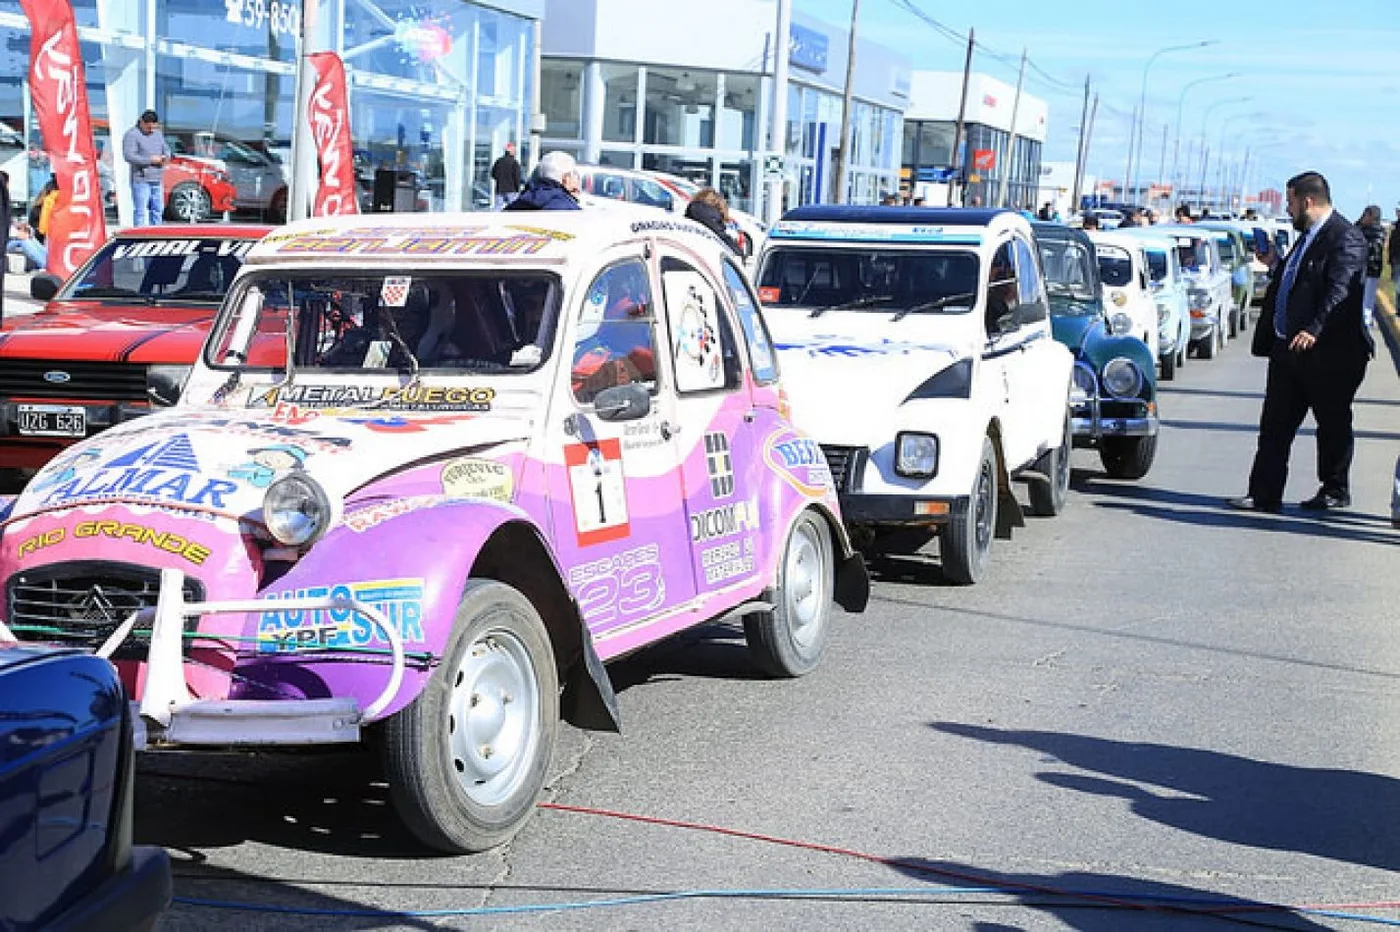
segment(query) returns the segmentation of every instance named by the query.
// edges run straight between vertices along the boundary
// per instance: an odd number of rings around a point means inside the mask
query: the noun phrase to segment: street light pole
[[[1161,48],[1153,53],[1148,59],[1143,70],[1139,101],[1135,123],[1136,133],[1130,134],[1129,147],[1129,167],[1136,165],[1137,171],[1141,172],[1140,157],[1142,138],[1146,124],[1145,99],[1150,68],[1160,56],[1175,51],[1185,51],[1198,49],[1220,44],[1218,40],[1205,40],[1198,42]],[[1137,180],[1131,176],[1126,184]],[[1134,152],[1136,147],[1137,156],[1135,161]],[[1134,145],[1134,134],[1137,139]]]
[[[1206,109],[1202,119],[1201,138],[1208,159],[1209,150],[1207,146],[1208,138],[1207,134],[1208,122],[1212,114],[1221,107],[1224,106],[1252,101],[1254,96],[1244,96],[1214,102]],[[1198,192],[1198,200],[1203,204],[1206,172],[1206,165],[1203,159],[1201,174],[1201,182],[1202,190]]]
[[[771,119],[769,145],[770,151],[777,156],[783,167],[781,171],[767,177],[764,211],[765,219],[770,225],[777,222],[783,211],[783,197],[786,171],[788,79],[791,11],[791,0],[778,0],[776,28],[773,42],[774,62],[773,98],[770,115]]]
[[[847,178],[851,144],[851,113],[857,44],[857,32],[860,0],[853,0],[848,44],[847,61],[842,107],[841,136],[834,169],[835,187],[833,204],[846,204],[848,187]]]
[[[1190,82],[1184,86],[1179,97],[1177,114],[1173,132],[1175,139],[1175,149],[1173,157],[1173,168],[1171,177],[1174,191],[1182,177],[1178,172],[1178,163],[1180,152],[1181,124],[1183,116],[1184,102],[1188,91],[1192,88],[1201,84],[1216,81],[1233,79],[1242,75],[1238,72],[1207,77]],[[1188,158],[1187,174],[1189,174],[1190,159]]]

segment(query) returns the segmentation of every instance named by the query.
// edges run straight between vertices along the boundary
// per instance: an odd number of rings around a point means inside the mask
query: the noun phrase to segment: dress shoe
[[[1315,496],[1300,503],[1299,508],[1310,511],[1323,511],[1348,508],[1351,504],[1350,495],[1334,493],[1320,490]]]
[[[1227,506],[1239,510],[1264,512],[1269,513],[1279,513],[1282,509],[1281,503],[1270,503],[1257,501],[1254,497],[1246,495],[1242,497],[1227,499]]]

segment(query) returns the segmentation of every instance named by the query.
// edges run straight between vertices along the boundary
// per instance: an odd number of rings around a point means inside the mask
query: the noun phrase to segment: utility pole
[[[1159,173],[1156,180],[1156,184],[1160,187],[1163,183],[1165,176],[1165,160],[1167,148],[1168,135],[1170,126],[1164,122],[1161,157],[1159,164]]]
[[[1077,212],[1079,208],[1085,166],[1084,162],[1087,133],[1087,126],[1090,98],[1090,78],[1086,75],[1084,98],[1082,108],[1076,162],[1071,192],[1071,199],[1070,212]]]
[[[843,98],[840,141],[837,152],[834,170],[835,189],[833,203],[844,204],[847,200],[847,178],[851,144],[850,118],[857,49],[857,29],[860,0],[853,0],[848,45],[847,63]]]
[[[1210,151],[1208,146],[1203,140],[1202,145],[1203,151],[1200,178],[1198,189],[1198,211],[1203,211],[1205,206],[1205,185],[1206,175],[1208,168]]]
[[[998,206],[1008,207],[1007,195],[1010,176],[1016,165],[1015,155],[1017,122],[1027,61],[1027,51],[1023,46],[1023,51],[1013,105],[1007,152],[1007,164],[1002,167],[1002,174],[998,199]]]
[[[788,66],[791,22],[791,0],[778,0],[776,29],[773,43],[774,57],[774,78],[772,91],[769,151],[784,162],[786,154],[787,135]],[[766,178],[765,219],[769,225],[776,223],[782,214],[785,166],[783,171]]]
[[[955,126],[952,158],[956,181],[961,184],[962,188],[959,193],[959,200],[966,203],[966,161],[963,157],[965,121],[971,67],[975,43],[975,29],[970,28],[969,32],[963,77],[959,110]]]

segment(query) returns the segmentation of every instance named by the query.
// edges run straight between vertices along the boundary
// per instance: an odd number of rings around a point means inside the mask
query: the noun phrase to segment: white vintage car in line
[[[956,583],[975,583],[987,569],[992,540],[1024,522],[1010,480],[1029,479],[1031,510],[1051,516],[1063,509],[1069,480],[1071,352],[1052,338],[1045,286],[1030,224],[1012,211],[875,207],[812,207],[794,209],[771,229],[759,262],[759,292],[781,361],[795,423],[820,442],[839,492],[845,520],[861,546],[887,552],[915,550],[937,533],[944,576]]]
[[[1150,271],[1142,242],[1126,231],[1088,231],[1096,250],[1105,310],[1108,316],[1112,334],[1118,336],[1134,336],[1147,344],[1155,360],[1158,354],[1157,327],[1157,308],[1151,289]]]

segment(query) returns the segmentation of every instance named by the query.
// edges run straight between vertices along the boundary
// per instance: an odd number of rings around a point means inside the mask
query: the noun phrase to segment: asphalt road
[[[1400,382],[1388,357],[1374,362],[1358,403],[1354,510],[1327,519],[1230,513],[1219,502],[1242,491],[1255,437],[1264,368],[1237,342],[1214,362],[1192,361],[1160,398],[1165,425],[1156,466],[1144,481],[1125,485],[1102,479],[1095,453],[1078,451],[1069,511],[1058,519],[1035,519],[1010,542],[997,542],[990,581],[970,589],[945,586],[933,557],[879,564],[873,604],[863,616],[840,615],[825,663],[805,680],[776,682],[758,678],[736,629],[708,627],[612,666],[627,729],[622,737],[564,730],[549,801],[705,824],[847,849],[870,858],[569,811],[542,809],[508,847],[472,858],[428,857],[398,828],[368,757],[147,757],[138,791],[138,842],[167,845],[177,862],[177,896],[331,912],[304,916],[176,904],[162,926],[168,930],[423,928],[584,929],[1202,929],[1234,924],[1296,929],[1361,927],[1338,917],[1251,908],[1251,904],[1365,904],[1400,900],[1400,532],[1389,527],[1389,482],[1400,445]],[[336,911],[503,909],[701,891],[811,891],[778,899],[735,895],[450,918],[345,918]],[[1311,432],[1296,445],[1290,502],[1313,493]],[[1192,915],[1202,899],[1225,897],[1236,906],[1222,918]],[[1400,912],[1349,905],[1335,911],[1400,917]],[[1070,900],[1044,888],[1090,891],[1095,898]]]

